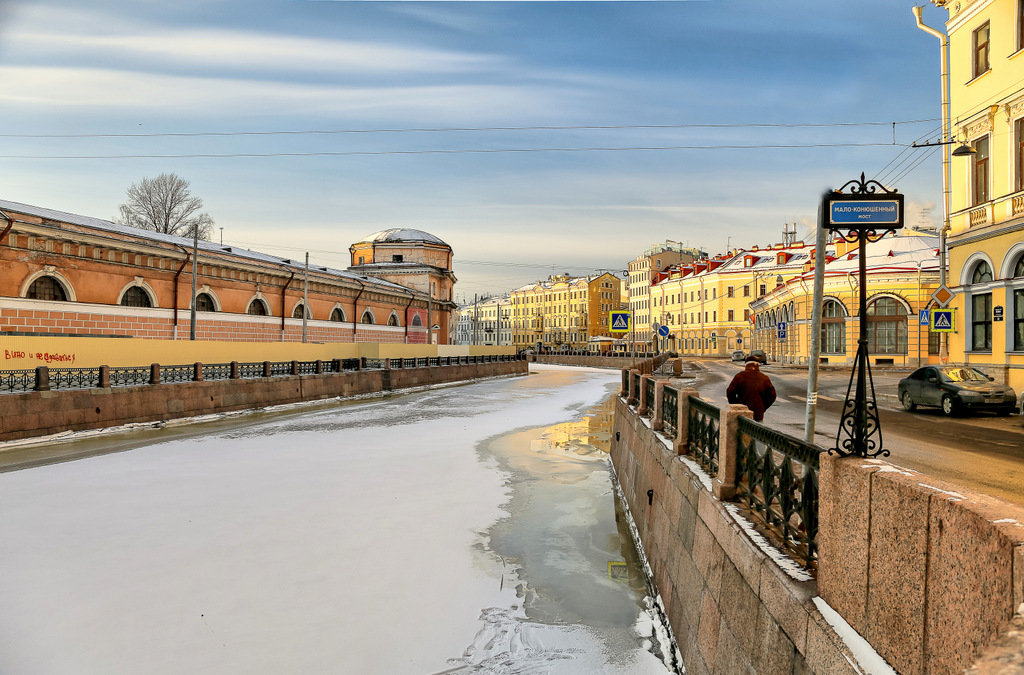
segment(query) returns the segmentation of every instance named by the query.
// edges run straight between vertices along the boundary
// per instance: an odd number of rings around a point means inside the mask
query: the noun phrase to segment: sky
[[[308,250],[312,264],[347,266],[349,244],[391,226],[423,229],[444,239],[453,247],[457,299],[509,290],[553,274],[618,271],[650,245],[670,239],[711,252],[781,242],[783,225],[796,222],[798,237],[811,237],[820,192],[864,174],[906,194],[908,223],[937,225],[941,215],[940,155],[933,149],[907,150],[913,140],[938,140],[940,104],[938,40],[916,28],[909,1],[887,0],[853,2],[720,0],[629,2],[349,2],[290,0],[286,2],[0,1],[0,199],[113,220],[130,184],[169,171],[187,179],[215,221],[214,239],[292,259]],[[928,4],[924,22],[941,30],[946,13]]]

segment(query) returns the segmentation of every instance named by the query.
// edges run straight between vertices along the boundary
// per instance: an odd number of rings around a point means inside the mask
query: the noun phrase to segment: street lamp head
[[[957,157],[968,157],[977,153],[975,150],[966,144],[962,144],[952,152],[952,156]]]

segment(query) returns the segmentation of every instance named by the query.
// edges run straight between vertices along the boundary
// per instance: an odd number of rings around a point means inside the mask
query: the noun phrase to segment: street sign
[[[919,325],[924,326],[930,325],[930,311],[926,309],[919,310]]]
[[[658,334],[663,337],[668,337],[670,333],[670,329],[666,325],[661,325],[658,329]]]
[[[829,201],[829,217],[830,225],[842,227],[849,225],[859,225],[882,226],[895,229],[903,227],[903,203],[902,194],[884,198],[872,194],[872,199],[853,198],[861,195],[843,195]]]
[[[737,338],[736,342],[738,347],[742,345],[742,338]]]
[[[931,296],[940,307],[945,308],[948,304],[950,300],[954,297],[954,293],[949,288],[944,285],[940,285],[933,293]]]
[[[777,324],[778,339],[786,339],[786,324],[781,322]]]
[[[936,309],[931,311],[931,319],[930,330],[934,332],[954,332],[954,310],[950,309]]]
[[[609,331],[613,333],[624,333],[630,331],[631,327],[631,313],[627,312],[613,312],[615,311],[609,313]]]
[[[1004,320],[1004,310],[1003,306],[994,306],[993,309],[993,322],[1000,322]]]

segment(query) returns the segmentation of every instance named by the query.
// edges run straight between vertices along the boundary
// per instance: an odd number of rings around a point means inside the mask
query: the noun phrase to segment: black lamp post
[[[885,235],[903,227],[904,211],[902,194],[889,190],[875,180],[866,181],[863,172],[860,179],[849,181],[838,190],[825,193],[821,203],[822,221],[829,230],[836,231],[849,243],[858,243],[859,283],[859,313],[860,319],[858,347],[834,447],[828,451],[843,456],[875,457],[879,455],[888,456],[890,452],[882,447],[882,437],[868,355],[867,322],[866,243],[877,241]]]

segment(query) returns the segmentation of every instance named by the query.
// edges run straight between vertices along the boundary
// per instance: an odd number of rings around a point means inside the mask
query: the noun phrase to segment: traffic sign
[[[857,200],[836,198],[829,202],[830,224],[836,226],[852,224],[884,225],[894,228],[902,227],[902,194],[899,198],[863,200]]]
[[[921,309],[923,310],[919,310],[919,325],[924,326],[930,325],[930,311],[926,309]]]
[[[665,325],[661,325],[658,329],[658,334],[663,337],[668,337],[670,333],[670,329]]]
[[[930,330],[934,332],[954,332],[954,310],[950,309],[936,309],[931,311],[931,319]]]
[[[624,333],[631,330],[631,312],[616,312],[614,311],[609,313],[609,331],[613,333]]]
[[[954,293],[949,288],[944,285],[940,285],[933,293],[931,296],[940,307],[945,308],[948,304],[950,300],[954,297]]]
[[[781,322],[777,324],[778,339],[786,339],[786,324]]]

